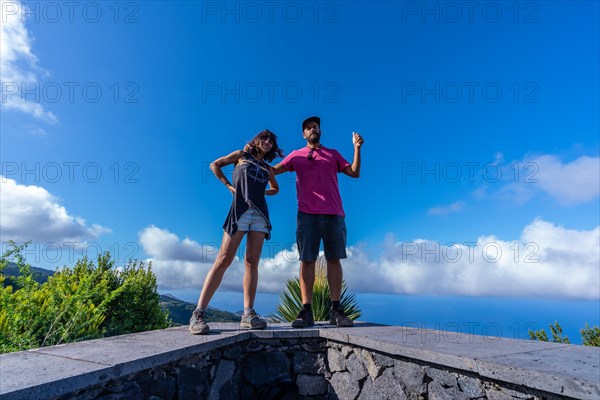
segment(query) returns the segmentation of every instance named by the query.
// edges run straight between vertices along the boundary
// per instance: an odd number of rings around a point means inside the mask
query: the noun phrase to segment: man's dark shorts
[[[335,215],[308,214],[299,211],[297,218],[297,227],[296,236],[300,260],[305,261],[315,261],[318,257],[321,239],[323,242],[325,258],[329,260],[347,259],[346,248],[346,239],[347,235],[344,217]]]

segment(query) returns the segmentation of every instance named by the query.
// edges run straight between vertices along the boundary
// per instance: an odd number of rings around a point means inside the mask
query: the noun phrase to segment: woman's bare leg
[[[243,282],[244,296],[244,308],[246,309],[254,307],[254,303],[258,281],[258,266],[266,233],[254,231],[250,231],[247,236],[245,260],[245,270]]]
[[[233,236],[229,236],[225,231],[223,234],[222,244],[215,261],[206,276],[201,293],[199,297],[198,304],[198,308],[206,308],[221,283],[224,273],[234,260],[238,248],[246,231],[237,231]]]

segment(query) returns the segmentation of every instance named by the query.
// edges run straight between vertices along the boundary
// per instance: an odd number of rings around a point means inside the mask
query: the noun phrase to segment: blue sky
[[[2,2],[2,101],[1,106],[2,242],[32,240],[27,259],[50,270],[99,251],[111,251],[121,264],[131,257],[152,261],[161,289],[194,302],[220,241],[231,196],[207,168],[213,160],[240,147],[265,127],[277,133],[285,153],[303,146],[300,121],[314,114],[322,116],[322,142],[352,159],[351,131],[364,135],[363,167],[358,181],[340,175],[340,185],[347,218],[349,257],[344,264],[349,287],[362,296],[365,319],[391,323],[419,323],[416,317],[387,317],[379,311],[415,301],[428,313],[423,322],[459,321],[465,309],[474,310],[468,318],[490,319],[486,303],[513,304],[495,312],[501,321],[518,321],[546,306],[559,314],[537,319],[539,325],[571,318],[570,309],[586,310],[580,320],[599,324],[600,314],[599,114],[598,3],[594,1],[484,2],[417,2],[407,1],[277,2],[124,1],[120,2]],[[276,296],[286,279],[297,274],[298,265],[293,246],[296,208],[294,174],[279,175],[280,194],[268,199],[274,231],[264,250],[259,288],[263,313],[273,312]],[[234,263],[213,303],[233,310],[241,308],[241,263]],[[574,337],[582,321],[572,321]],[[435,301],[454,306],[442,311]]]

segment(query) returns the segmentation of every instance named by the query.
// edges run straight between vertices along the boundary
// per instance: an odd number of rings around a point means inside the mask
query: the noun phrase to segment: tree
[[[29,265],[25,263],[22,252],[30,242],[19,245],[10,241],[11,248],[7,249],[0,260],[0,353],[25,349],[35,347],[35,342],[33,332],[35,324],[29,323],[35,316],[33,312],[38,300],[32,295],[39,289],[39,284],[33,279]],[[11,260],[15,262],[21,273],[16,279],[12,280],[15,285],[5,286],[6,278],[2,272]]]
[[[315,321],[323,321],[329,319],[330,307],[330,294],[326,271],[326,262],[325,258],[321,256],[316,263],[315,279],[313,293],[312,309]],[[303,306],[300,288],[300,282],[298,277],[287,280],[285,288],[280,295],[280,300],[275,313],[276,317],[284,321],[290,322],[296,319]],[[361,316],[361,311],[356,300],[355,295],[347,293],[347,287],[344,280],[342,286],[341,301],[340,305],[348,317],[353,320]]]
[[[41,285],[33,279],[31,268],[24,260],[22,252],[28,243],[17,245],[11,241],[12,247],[0,259],[0,353],[101,337],[164,328],[169,325],[168,316],[160,307],[155,275],[151,271],[151,264],[146,268],[142,262],[131,262],[121,269],[115,268],[109,252],[99,255],[95,264],[86,258],[79,260],[73,268],[63,267]],[[3,270],[10,260],[14,260],[21,272],[14,285],[7,285]]]
[[[157,290],[156,277],[151,270],[151,262],[146,269],[144,263],[139,261],[130,261],[117,276],[117,287],[114,300],[110,305],[107,311],[107,319],[103,325],[106,329],[106,335],[118,335],[169,327],[170,322],[167,314],[160,305],[160,298]]]
[[[580,332],[583,341],[583,345],[590,346],[595,346],[600,347],[600,327],[596,326],[590,328],[587,322],[584,328],[581,329]]]
[[[552,342],[559,343],[565,343],[569,345],[570,341],[567,336],[563,336],[563,332],[562,328],[556,320],[555,323],[549,325],[552,335]],[[548,340],[548,336],[544,329],[534,331],[528,330],[529,335],[531,340],[545,341],[546,343]]]

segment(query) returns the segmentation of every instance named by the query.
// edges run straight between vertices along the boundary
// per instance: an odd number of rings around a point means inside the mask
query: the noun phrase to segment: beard
[[[320,133],[315,133],[313,137],[313,134],[310,134],[307,140],[311,143],[313,144],[321,142],[320,141]]]

